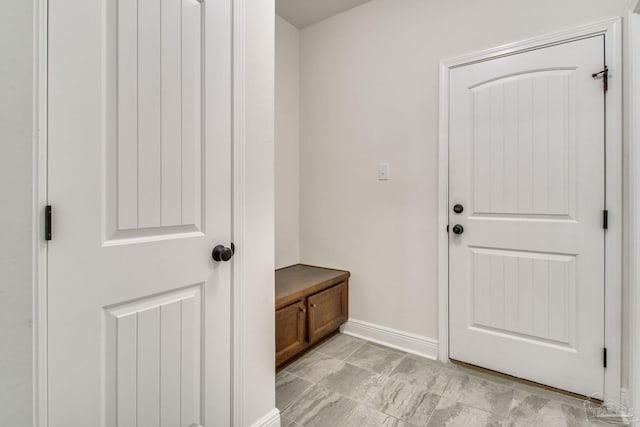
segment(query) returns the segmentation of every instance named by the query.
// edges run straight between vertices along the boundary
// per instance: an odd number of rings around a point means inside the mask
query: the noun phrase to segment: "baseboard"
[[[251,425],[251,427],[281,427],[280,418],[280,412],[277,408],[271,409],[271,411]]]
[[[345,334],[360,338],[413,354],[436,360],[438,357],[438,341],[431,338],[394,329],[362,321],[354,319],[349,319],[348,322],[341,327],[341,332]]]

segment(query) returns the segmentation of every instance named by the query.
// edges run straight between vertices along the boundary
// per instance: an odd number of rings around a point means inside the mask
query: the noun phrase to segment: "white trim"
[[[390,328],[355,319],[349,319],[347,323],[340,328],[342,333],[376,343],[434,360],[438,359],[438,341],[431,338]]]
[[[622,352],[622,247],[623,212],[622,203],[622,171],[623,167],[622,148],[622,91],[623,81],[622,52],[622,19],[618,18],[609,22],[607,29],[603,31],[605,38],[606,63],[610,71],[609,88],[606,99],[607,104],[606,119],[607,126],[606,131],[606,208],[609,212],[609,222],[605,240],[605,345],[607,349],[608,366],[605,370],[605,398],[621,402]]]
[[[34,10],[34,95],[33,176],[33,221],[32,236],[33,254],[32,273],[33,305],[32,309],[33,325],[33,425],[39,427],[46,427],[48,423],[48,402],[47,341],[48,337],[47,318],[47,244],[43,237],[44,233],[42,215],[48,200],[48,170],[47,166],[48,152],[47,136],[48,132],[47,98],[48,88],[47,84],[48,78],[47,68],[48,60],[47,38],[48,30],[48,0],[33,0]]]
[[[251,427],[281,427],[280,412],[277,408],[274,408],[268,413],[257,421],[252,424]]]
[[[449,187],[448,175],[449,171],[449,148],[448,144],[449,136],[448,122],[449,118],[448,93],[449,82],[448,65],[440,63],[439,113],[439,175],[438,243],[438,309],[439,325],[438,338],[439,346],[438,359],[444,363],[448,363],[449,335],[449,322],[448,318],[449,300],[449,257],[448,246],[449,238],[447,230],[448,225]]]
[[[578,27],[553,33],[543,35],[516,42],[503,45],[481,51],[466,54],[453,58],[442,60],[441,64],[448,68],[452,68],[473,63],[494,59],[530,50],[539,49],[551,45],[557,44],[601,34],[614,34],[618,31],[621,24],[621,18],[617,17]]]
[[[607,208],[609,212],[609,226],[605,243],[606,258],[605,321],[605,344],[608,349],[609,366],[605,371],[605,395],[607,399],[619,401],[620,397],[621,371],[621,328],[622,252],[622,140],[622,81],[621,18],[614,18],[568,30],[542,36],[442,61],[440,75],[439,168],[439,209],[438,222],[440,234],[438,239],[439,293],[439,359],[445,363],[448,359],[448,304],[448,236],[446,229],[448,222],[448,159],[449,85],[448,74],[450,69],[472,63],[491,59],[601,34],[605,36],[605,45],[607,64],[610,71],[610,83],[607,98],[607,173],[606,180]]]
[[[234,0],[232,16],[232,65],[233,69],[232,82],[232,121],[233,142],[232,157],[233,168],[232,175],[232,240],[239,249],[233,259],[232,284],[232,364],[231,417],[232,425],[238,427],[244,427],[245,375],[245,295],[245,265],[244,261],[245,233],[245,209],[246,199],[245,176],[246,171],[245,162],[245,150],[246,146],[245,133],[245,54],[245,0]]]
[[[640,411],[640,291],[639,287],[640,271],[640,220],[638,216],[640,209],[640,123],[632,118],[637,118],[640,113],[640,52],[640,0],[636,0],[632,2],[628,16],[629,81],[629,138],[628,151],[629,155],[628,216],[629,222],[628,267],[629,314],[627,322],[629,330],[629,352],[627,360],[629,361],[629,402],[621,402],[631,406],[631,413]]]

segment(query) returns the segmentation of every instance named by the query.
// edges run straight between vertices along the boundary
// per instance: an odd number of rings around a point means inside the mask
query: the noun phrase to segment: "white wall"
[[[537,0],[486,0],[482,2],[466,0],[433,1],[415,0],[374,0],[361,6],[301,30],[301,260],[306,263],[344,268],[351,271],[350,317],[427,337],[438,338],[437,245],[438,171],[438,104],[439,60],[615,16],[626,15],[629,0]],[[377,162],[389,162],[391,169],[389,181],[377,181]]]
[[[300,97],[299,88],[299,30],[287,21],[276,14],[275,27],[275,137],[274,142],[275,158],[275,259],[276,269],[298,263],[300,259],[300,191],[299,144],[300,132],[299,101]]]
[[[246,226],[243,246],[238,255],[243,258],[245,290],[244,298],[246,335],[244,345],[244,364],[244,395],[242,399],[244,425],[250,426],[275,408],[275,391],[274,244],[274,81],[274,0],[245,0],[244,10],[246,31],[244,43],[245,47],[245,93],[244,100],[246,149],[244,155],[246,172],[244,185],[246,190],[245,209]]]
[[[32,425],[32,252],[32,161],[33,100],[34,10],[32,1],[3,2],[0,10],[0,225],[0,425],[5,426],[27,427]]]

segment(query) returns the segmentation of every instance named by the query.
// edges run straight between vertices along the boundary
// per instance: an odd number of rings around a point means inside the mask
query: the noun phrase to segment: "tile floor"
[[[486,373],[450,364],[444,364],[345,335],[339,334],[278,373],[276,381],[276,405],[281,412],[282,427],[317,426],[337,427],[348,426],[360,427],[371,426],[457,426],[472,427],[495,426],[606,426],[602,421],[590,420],[581,400]]]

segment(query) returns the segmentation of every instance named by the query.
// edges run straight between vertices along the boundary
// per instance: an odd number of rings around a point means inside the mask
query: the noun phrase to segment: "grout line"
[[[446,391],[448,390],[450,385],[453,378],[450,378],[441,396],[447,399],[452,400],[466,407],[486,413],[492,417],[497,418],[503,420],[508,420],[510,416],[512,407],[515,399],[515,393],[516,389],[510,384],[505,384],[494,382],[496,384],[500,386],[504,386],[512,391],[512,396],[510,400],[508,409],[504,416],[500,416],[492,412],[469,403],[461,401],[455,398],[445,396]],[[480,375],[475,375],[475,378],[492,382],[491,380]],[[473,373],[469,374],[463,372],[464,375],[470,375],[474,376]]]
[[[428,418],[427,419],[425,426],[428,427],[431,420],[434,414],[435,413],[440,402],[444,397],[439,395],[438,396],[438,400],[435,405]],[[443,391],[444,393],[444,390]]]
[[[295,377],[304,381],[307,382],[314,384],[315,383],[311,381],[293,373],[285,370],[286,371],[282,371],[285,373]]]
[[[315,383],[312,383],[308,381],[307,382],[311,383],[301,392],[299,394],[296,398],[292,399],[289,403],[282,408],[282,409],[278,408],[281,414],[287,409],[300,400],[304,397],[305,393],[309,391],[312,387],[316,385]],[[297,422],[296,420],[292,419],[292,421]]]
[[[339,358],[329,354],[322,351],[322,346],[315,350],[316,351],[327,356],[343,361],[345,361],[361,348],[366,344],[364,343],[360,345],[346,356],[345,358]]]

